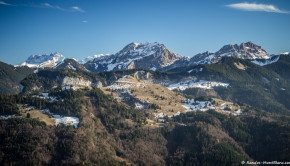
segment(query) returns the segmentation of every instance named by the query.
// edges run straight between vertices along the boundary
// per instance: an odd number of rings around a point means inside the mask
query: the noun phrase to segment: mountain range
[[[231,44],[223,46],[221,49],[214,53],[206,52],[198,54],[190,58],[181,56],[169,50],[164,44],[154,43],[135,43],[133,42],[124,47],[123,49],[118,52],[114,54],[102,54],[90,57],[88,57],[83,60],[77,61],[84,65],[86,69],[96,72],[100,72],[116,70],[135,69],[157,70],[161,69],[166,70],[178,67],[189,66],[201,64],[207,64],[216,63],[221,60],[222,57],[234,57],[236,58],[253,60],[254,63],[262,65],[265,63],[269,64],[275,61],[278,57],[274,58],[263,49],[259,46],[251,42],[242,43],[239,45],[236,44],[232,45]],[[49,55],[32,55],[24,62],[19,66],[27,66],[32,68],[36,68],[55,67],[64,60],[64,56],[58,53],[53,53]],[[259,64],[258,62],[262,60]]]

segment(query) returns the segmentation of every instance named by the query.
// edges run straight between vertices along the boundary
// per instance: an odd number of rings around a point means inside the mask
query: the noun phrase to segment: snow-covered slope
[[[274,63],[278,61],[280,57],[279,55],[275,55],[270,58],[268,59],[257,59],[252,61],[252,63],[256,64],[260,66],[263,66],[268,65]]]
[[[31,68],[50,68],[54,67],[58,64],[64,60],[64,58],[62,54],[58,53],[50,53],[52,54],[36,55],[31,55],[26,61],[19,65],[22,66],[27,66]]]
[[[120,51],[115,54],[105,56],[101,56],[94,59],[84,64],[88,69],[93,70],[98,72],[125,69],[144,69],[155,70],[169,65],[173,63],[181,57],[169,51],[163,44],[156,43],[131,43],[126,46]]]
[[[224,87],[226,88],[230,85],[227,83],[218,82],[212,81],[208,81],[202,80],[196,81],[192,80],[194,81],[179,82],[174,84],[170,84],[168,87],[168,89],[172,90],[177,89],[182,91],[188,89],[188,88],[192,88],[209,89],[213,89],[215,87]]]
[[[95,54],[97,55],[89,56],[83,59],[78,61],[79,63],[84,64],[97,58],[99,58],[104,56],[108,56],[111,54]]]

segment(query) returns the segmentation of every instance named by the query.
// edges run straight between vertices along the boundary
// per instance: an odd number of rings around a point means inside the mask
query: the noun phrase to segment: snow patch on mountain
[[[79,123],[79,118],[73,117],[65,117],[54,115],[55,124],[57,125],[61,124],[75,126],[73,127],[77,128]]]
[[[68,68],[72,70],[76,71],[76,68],[69,63],[68,64]]]
[[[263,66],[271,64],[277,62],[279,60],[280,56],[274,56],[268,59],[257,59],[252,61],[252,63],[256,64],[260,66]]]
[[[75,90],[88,88],[91,89],[92,83],[92,82],[83,78],[71,77],[65,77],[62,82],[62,90],[72,89]]]
[[[191,111],[195,112],[198,111],[202,111],[202,112],[210,110],[214,110],[220,113],[226,114],[230,114],[236,116],[241,115],[242,113],[242,111],[239,106],[235,106],[233,103],[225,101],[220,102],[216,102],[218,101],[217,99],[205,100],[185,99],[187,100],[183,101],[183,107],[184,107],[186,112],[191,112]]]
[[[42,110],[43,113],[49,115],[51,118],[52,119],[56,122],[55,123],[56,126],[60,124],[63,124],[67,126],[75,126],[73,127],[77,128],[79,123],[79,118],[75,117],[64,116],[56,114],[51,113],[49,109],[46,109]]]
[[[32,97],[34,97],[46,100],[49,102],[53,102],[58,101],[56,97],[48,95],[50,94],[46,92],[45,92],[43,93],[42,93],[38,95],[32,95]]]
[[[191,81],[181,82],[169,85],[168,88],[168,89],[173,90],[175,89],[179,90],[183,90],[182,91],[187,89],[190,88],[194,88],[209,89],[213,89],[215,87],[223,87],[227,88],[229,85],[228,83],[224,83],[220,82],[210,81],[201,80],[199,81]]]
[[[215,109],[215,108],[211,101],[200,101],[192,99],[188,99],[184,102],[183,106],[186,110],[187,111],[208,111],[210,109]]]

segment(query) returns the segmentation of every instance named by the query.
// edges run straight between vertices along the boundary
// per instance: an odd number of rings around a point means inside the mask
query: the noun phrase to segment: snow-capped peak
[[[89,61],[91,61],[97,58],[100,58],[111,55],[109,54],[95,54],[97,55],[89,56],[87,57],[82,60],[77,61],[82,64],[84,64],[88,62]]]
[[[35,55],[31,55],[25,62],[21,63],[20,67],[21,66],[27,66],[31,68],[50,68],[54,67],[58,64],[64,60],[64,56],[61,54],[56,52],[56,53],[47,54],[39,55],[40,54]]]
[[[134,57],[139,56],[137,57],[142,57],[149,56],[157,52],[161,52],[163,50],[167,48],[162,44],[157,43],[157,42],[151,43],[147,42],[145,43],[140,43],[132,42],[126,46],[120,51],[117,53],[116,54],[117,57],[129,56]]]
[[[280,54],[284,55],[289,55],[290,53],[288,52],[285,52]]]
[[[189,64],[206,64],[215,63],[219,61],[222,57],[234,57],[242,59],[248,59],[252,60],[259,59],[268,59],[272,57],[263,49],[259,46],[251,42],[246,42],[244,43],[239,44],[241,45],[235,44],[229,44],[222,47],[221,49],[214,53],[205,52],[205,53],[198,54],[192,57]]]
[[[239,44],[241,45],[236,44],[232,45],[227,45],[223,46],[220,50],[215,53],[215,55],[221,57],[228,56],[235,57],[243,59],[269,59],[270,57],[270,55],[263,49],[259,46],[251,42],[247,42],[243,43]]]
[[[162,44],[156,42],[152,43],[140,43],[132,42],[124,47],[124,48],[115,54],[107,56],[94,58],[94,60],[89,61],[84,65],[88,68],[92,69],[96,71],[108,71],[112,70],[133,69],[138,68],[143,69],[147,69],[149,70],[153,68],[158,69],[171,64],[181,57],[175,54],[170,51]]]

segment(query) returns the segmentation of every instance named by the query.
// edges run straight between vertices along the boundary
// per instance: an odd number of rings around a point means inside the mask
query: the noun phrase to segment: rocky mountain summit
[[[177,61],[173,64],[172,65],[167,67],[167,69],[171,69],[173,68],[185,66],[189,66],[201,64],[207,64],[216,63],[220,61],[223,57],[232,57],[240,59],[250,59],[248,60],[264,59],[266,60],[271,58],[270,54],[265,51],[262,47],[255,44],[251,42],[247,42],[243,43],[239,44],[241,45],[235,44],[231,44],[223,46],[221,49],[214,53],[209,52],[207,51],[203,53],[200,53],[190,58],[183,58]]]
[[[239,45],[236,44],[232,45],[227,45],[223,47],[217,52],[215,54],[221,57],[226,56],[231,56],[236,57],[242,59],[266,59],[270,58],[269,54],[263,49],[259,46],[251,42],[245,42],[247,43],[242,43]]]
[[[173,63],[180,58],[178,55],[173,53],[169,50],[163,45],[164,44],[154,43],[131,43],[126,46],[120,51],[115,54],[110,55],[106,56],[101,56],[94,59],[85,63],[85,67],[90,70],[99,72],[104,71],[108,71],[124,69],[146,69],[155,70],[169,65]]]

